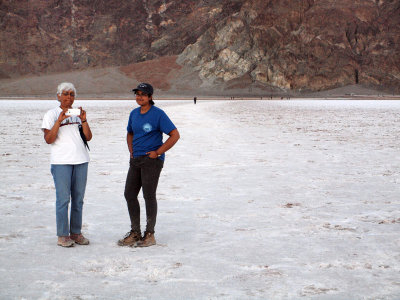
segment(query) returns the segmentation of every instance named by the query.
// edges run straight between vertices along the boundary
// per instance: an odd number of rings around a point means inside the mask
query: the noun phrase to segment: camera
[[[81,114],[81,110],[78,108],[79,109],[70,108],[72,109],[68,109],[66,113],[66,115],[73,116],[79,116]]]

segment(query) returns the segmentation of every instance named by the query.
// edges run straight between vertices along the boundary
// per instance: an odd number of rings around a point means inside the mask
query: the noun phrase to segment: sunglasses
[[[62,95],[66,96],[70,95],[71,97],[75,97],[75,93],[73,92],[63,92]]]

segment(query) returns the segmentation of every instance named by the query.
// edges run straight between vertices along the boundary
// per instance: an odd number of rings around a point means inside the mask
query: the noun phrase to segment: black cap
[[[153,88],[150,84],[146,83],[140,83],[136,88],[132,90],[134,92],[141,91],[149,95],[152,95],[153,93]]]

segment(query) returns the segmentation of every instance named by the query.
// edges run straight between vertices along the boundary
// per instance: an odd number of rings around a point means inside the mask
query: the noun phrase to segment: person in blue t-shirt
[[[156,223],[157,209],[156,191],[160,174],[162,169],[165,158],[165,152],[175,145],[180,137],[178,130],[164,111],[159,108],[154,106],[153,96],[153,87],[147,83],[142,83],[132,90],[136,96],[136,101],[139,107],[131,111],[127,127],[127,142],[130,155],[130,165],[127,176],[124,195],[126,199],[131,223],[131,230],[126,234],[124,238],[118,241],[118,245],[125,246],[146,247],[156,244],[154,233],[154,228]],[[140,205],[137,197],[139,192],[142,188],[145,201],[147,221],[146,230],[142,238],[140,226]],[[169,138],[163,143],[163,134],[169,135]]]

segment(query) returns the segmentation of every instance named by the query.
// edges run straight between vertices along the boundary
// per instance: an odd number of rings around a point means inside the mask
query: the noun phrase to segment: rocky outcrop
[[[249,93],[269,91],[283,91],[302,92],[317,91],[355,84],[400,92],[400,1],[396,0],[233,0],[209,1],[184,0],[108,1],[90,0],[86,1],[70,0],[3,0],[0,4],[0,80],[88,69],[120,66],[125,75],[139,81],[143,78],[159,83],[159,88],[166,90],[187,91],[198,88],[211,93],[245,89]],[[167,70],[147,71],[145,61],[159,61]],[[176,56],[178,65],[170,60]]]
[[[226,87],[233,80],[247,75],[251,82],[264,84],[265,88],[276,87],[284,90],[305,91],[315,91],[334,88],[351,84],[359,84],[380,87],[389,87],[400,92],[400,1],[333,1],[329,0],[269,1],[255,0],[246,2],[239,12],[228,17],[209,29],[193,44],[188,46],[178,58],[178,62],[189,65],[197,70],[203,86],[211,88],[224,82]]]
[[[207,28],[239,10],[243,1],[234,1],[222,0],[215,3],[205,0],[160,0],[130,1],[110,0],[106,1],[92,0],[85,1],[73,0],[21,0],[17,1],[5,0],[0,2],[0,77],[12,77],[53,72],[62,72],[96,67],[119,66],[154,59],[164,56],[180,54],[188,44],[194,43]]]

